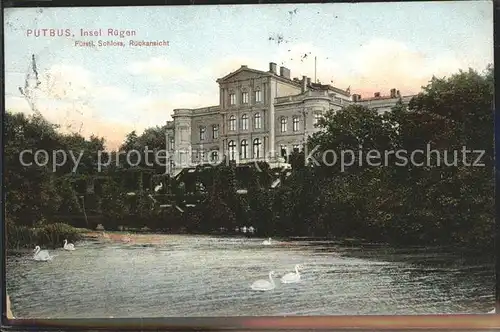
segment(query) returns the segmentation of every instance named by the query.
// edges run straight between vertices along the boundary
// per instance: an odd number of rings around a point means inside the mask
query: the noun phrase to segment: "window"
[[[205,160],[205,151],[201,150],[200,152],[199,150],[199,159],[201,162]]]
[[[299,129],[299,118],[298,116],[294,116],[293,119],[293,131],[298,131]]]
[[[172,160],[170,160],[170,168],[171,170],[175,168],[175,162]]]
[[[217,124],[212,126],[212,135],[213,139],[218,139],[219,137],[219,125]]]
[[[318,125],[319,121],[322,117],[321,114],[314,114],[314,125]]]
[[[260,90],[256,90],[255,93],[255,102],[257,103],[262,102],[262,94]]]
[[[230,105],[235,105],[236,103],[235,95],[234,93],[230,93],[229,95],[230,99]]]
[[[280,119],[281,127],[281,132],[286,132],[287,130],[287,119],[285,117],[281,117]]]
[[[282,157],[286,157],[287,155],[287,150],[286,145],[280,145],[280,153]]]
[[[203,125],[201,128],[200,126],[200,141],[202,141],[206,139],[206,129]]]
[[[210,155],[211,161],[216,162],[218,161],[218,151],[214,150],[211,153],[211,157]]]
[[[247,114],[243,114],[241,119],[242,123],[242,130],[248,130],[248,116]]]
[[[253,142],[253,158],[260,158],[262,157],[262,153],[261,149],[262,145],[261,141],[259,138],[255,138]]]
[[[235,131],[236,129],[236,117],[233,115],[231,115],[228,121],[228,126],[230,131]]]
[[[261,129],[261,116],[260,111],[259,113],[255,113],[254,118],[254,129]]]
[[[236,152],[236,146],[235,142],[231,140],[228,144],[229,155],[229,159],[231,160],[235,160]]]
[[[248,92],[243,92],[242,95],[242,103],[244,104],[248,104],[249,94]]]
[[[244,159],[245,159],[249,157],[248,150],[248,144],[247,140],[242,140],[241,143],[241,158]]]
[[[170,149],[173,150],[174,148],[174,138],[170,138]]]

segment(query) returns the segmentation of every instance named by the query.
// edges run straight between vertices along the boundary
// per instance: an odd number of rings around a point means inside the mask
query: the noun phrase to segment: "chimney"
[[[397,98],[401,98],[401,95],[399,90],[396,90],[396,96]]]
[[[241,68],[248,68],[248,66],[246,65],[241,65]]]
[[[380,92],[375,92],[374,95],[375,98],[380,98]]]
[[[290,79],[290,70],[288,68],[284,67],[280,67],[280,76],[281,76],[287,79]]]
[[[308,77],[304,76],[302,78],[301,84],[302,82],[302,92],[303,94],[306,90],[307,92],[307,78]]]
[[[307,78],[307,86],[311,86],[311,78]]]
[[[394,88],[390,90],[390,97],[392,98],[396,98],[396,88],[395,90]]]
[[[270,62],[269,65],[269,72],[274,73],[272,74],[277,74],[277,67],[276,63],[272,62]]]

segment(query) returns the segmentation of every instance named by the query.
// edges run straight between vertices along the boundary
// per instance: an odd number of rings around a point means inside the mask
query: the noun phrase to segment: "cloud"
[[[421,86],[426,85],[433,75],[438,76],[445,76],[455,73],[460,69],[467,69],[467,65],[453,56],[443,54],[439,55],[429,56],[411,48],[402,43],[389,40],[378,39],[364,45],[352,60],[351,67],[356,70],[353,78],[353,82],[359,89],[368,92],[381,91],[388,91],[392,88],[396,88],[407,94],[416,93],[420,91]]]
[[[200,77],[197,72],[183,65],[173,62],[165,57],[153,57],[145,61],[136,61],[127,66],[127,70],[130,74],[138,76],[143,76],[153,81],[159,82],[169,80],[186,80],[190,81],[199,79]]]
[[[153,82],[167,84],[172,81],[183,81],[193,83],[202,83],[206,85],[216,85],[215,80],[239,69],[242,65],[246,65],[251,68],[257,68],[262,67],[262,62],[255,58],[236,56],[223,57],[211,64],[198,68],[189,68],[182,64],[176,63],[165,57],[154,57],[144,61],[137,61],[132,63],[127,66],[127,71],[131,74],[137,76],[142,76]]]
[[[211,94],[209,90],[205,91],[202,93],[178,93],[174,95],[163,97],[150,95],[145,97],[139,98],[132,103],[129,108],[143,114],[147,114],[151,118],[161,118],[163,123],[171,118],[174,109],[179,108],[198,108],[219,105],[218,87],[215,92]]]
[[[278,60],[277,62],[278,66],[284,66],[291,70],[291,77],[297,77],[301,79],[304,75],[309,77],[314,81],[315,73],[318,80],[325,84],[332,84],[339,83],[337,78],[351,76],[349,71],[332,56],[322,49],[311,44],[303,43],[289,46],[281,51],[277,56]],[[347,88],[347,86],[339,86],[339,88]]]
[[[31,89],[30,99],[40,113],[49,121],[60,126],[60,132],[65,133],[79,133],[86,137],[93,135],[105,137],[108,148],[113,148],[122,141],[125,134],[130,131],[129,126],[116,121],[111,121],[102,117],[102,109],[97,106],[105,102],[115,101],[125,102],[128,97],[127,92],[117,87],[101,85],[95,78],[93,74],[82,67],[59,64],[51,67],[44,72],[40,73],[40,85],[36,88]],[[6,98],[6,109],[15,112],[23,112],[29,114],[34,113],[26,98],[19,93],[19,96],[11,95]]]
[[[103,86],[98,88],[95,92],[94,96],[95,96],[100,99],[105,99],[111,101],[125,101],[130,96],[127,92],[120,88],[113,86]]]
[[[139,133],[148,127],[162,125],[170,118],[175,108],[196,108],[217,105],[219,101],[218,87],[215,82],[199,92],[191,92],[171,94],[149,94],[145,96],[133,96],[129,92],[115,86],[103,85],[98,82],[94,74],[81,67],[65,65],[54,65],[40,75],[40,85],[32,94],[37,110],[49,121],[60,126],[60,132],[69,133],[77,132],[86,137],[93,135],[105,137],[107,149],[116,149],[123,141],[126,134],[134,130]],[[34,112],[25,98],[20,93],[19,96],[9,96],[6,100],[6,106],[9,111],[31,113]],[[120,115],[107,111],[120,109]]]
[[[466,63],[451,55],[445,54],[430,56],[412,49],[403,43],[385,39],[375,39],[360,47],[352,56],[337,59],[320,48],[310,44],[295,44],[278,54],[279,61],[278,65],[283,65],[290,69],[293,77],[305,75],[314,79],[315,71],[315,57],[317,58],[316,69],[316,77],[321,83],[328,84],[344,89],[350,86],[352,93],[359,93],[365,96],[378,92],[388,95],[390,88],[396,88],[404,94],[414,94],[420,91],[421,86],[426,85],[432,76],[445,76],[455,73],[460,69],[467,69],[471,64]]]
[[[65,133],[78,133],[88,138],[92,135],[105,138],[106,142],[107,149],[116,149],[122,142],[126,134],[131,131],[131,126],[115,121],[104,120],[99,116],[100,112],[90,106],[80,105],[76,105],[54,101],[46,101],[38,103],[38,108],[43,116],[49,121],[60,126],[60,132]],[[10,97],[6,99],[6,110],[14,112],[20,112],[32,114],[30,107],[24,98],[18,97]]]
[[[258,59],[254,58],[247,57],[241,56],[228,56],[220,59],[206,68],[203,72],[203,75],[211,80],[213,85],[218,85],[215,83],[216,79],[221,78],[239,69],[242,65],[246,65],[250,68],[267,71],[268,69],[263,68],[264,63]]]

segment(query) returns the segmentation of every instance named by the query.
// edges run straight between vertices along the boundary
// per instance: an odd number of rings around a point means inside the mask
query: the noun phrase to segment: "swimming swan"
[[[292,272],[288,273],[281,278],[281,282],[284,283],[295,283],[300,281],[300,278],[299,269],[302,269],[302,267],[300,264],[296,264],[298,265],[295,265],[295,272]]]
[[[274,271],[271,271],[269,274],[269,280],[258,280],[254,282],[251,286],[252,291],[253,290],[260,291],[264,291],[271,290],[275,288],[275,284],[273,279],[271,278],[276,275]]]
[[[67,242],[67,238],[66,240],[65,238],[64,243],[63,249],[73,251],[71,250],[75,250],[75,248],[73,244]]]
[[[41,251],[39,246],[36,246],[34,250],[34,254],[33,259],[37,261],[49,261],[56,256],[51,256],[47,250],[43,250]]]
[[[264,243],[261,244],[266,245],[271,245],[271,240],[272,242],[271,238],[267,238],[269,239],[262,242]]]
[[[489,314],[496,314],[496,308],[492,309],[492,310],[487,313]]]

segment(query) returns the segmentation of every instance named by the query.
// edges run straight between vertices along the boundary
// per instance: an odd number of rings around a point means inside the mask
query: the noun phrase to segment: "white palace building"
[[[173,120],[167,122],[167,137],[169,156],[170,173],[175,174],[183,168],[206,162],[214,163],[218,160],[222,160],[223,156],[238,163],[260,160],[272,163],[284,163],[284,157],[294,149],[300,149],[308,136],[319,130],[315,125],[322,115],[329,110],[338,110],[350,104],[360,104],[381,112],[389,111],[400,99],[406,105],[413,96],[401,96],[399,90],[391,89],[389,96],[382,96],[379,92],[369,98],[363,98],[359,95],[328,85],[312,83],[310,78],[306,77],[292,79],[288,68],[282,67],[278,68],[275,63],[270,63],[268,71],[256,70],[243,65],[235,71],[215,81],[219,84],[220,105],[193,109],[174,109]]]

